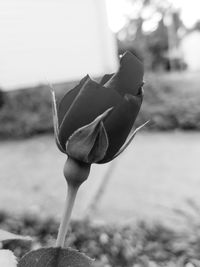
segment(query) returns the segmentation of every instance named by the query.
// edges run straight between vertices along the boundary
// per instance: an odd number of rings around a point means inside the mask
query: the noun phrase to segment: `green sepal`
[[[103,120],[109,115],[112,110],[112,108],[110,108],[100,115],[93,121],[89,124],[82,127],[76,130],[69,138],[66,144],[66,151],[67,155],[77,160],[87,163],[94,163],[99,161],[103,159],[105,155],[109,145],[109,143],[106,131],[104,125]]]
[[[56,143],[61,152],[66,153],[66,152],[62,147],[59,140],[58,135],[59,128],[58,123],[57,105],[56,103],[55,92],[55,90],[54,89],[51,85],[50,88],[52,101],[52,105],[53,121],[54,132]]]
[[[146,122],[134,130],[134,131],[132,130],[126,140],[124,144],[120,149],[114,156],[112,159],[112,160],[117,157],[127,148],[134,138],[137,132],[139,131],[150,122],[148,121]]]

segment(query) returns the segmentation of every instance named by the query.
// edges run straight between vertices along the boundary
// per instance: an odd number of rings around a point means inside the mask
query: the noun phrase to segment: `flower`
[[[59,104],[57,109],[54,92],[52,91],[54,107],[54,126],[57,144],[60,150],[65,153],[70,157],[82,162],[90,164],[93,163],[105,163],[110,161],[121,153],[127,146],[133,138],[138,128],[134,133],[132,130],[142,103],[143,95],[142,89],[143,83],[143,76],[144,72],[142,62],[134,55],[127,51],[121,58],[119,70],[114,74],[106,74],[99,83],[91,79],[88,75],[82,79],[78,85],[64,95]]]
[[[54,91],[52,87],[53,116],[55,137],[59,149],[64,153],[68,155],[63,171],[68,185],[68,191],[67,198],[62,220],[59,229],[56,244],[57,247],[64,247],[65,239],[76,195],[80,185],[88,178],[90,171],[91,163],[105,163],[110,161],[119,155],[129,144],[141,126],[133,132],[134,123],[136,119],[142,103],[143,95],[142,89],[143,83],[143,65],[139,59],[128,51],[121,57],[119,70],[114,74],[106,74],[99,83],[95,82],[88,75],[82,79],[78,85],[70,91],[65,94],[57,107]]]

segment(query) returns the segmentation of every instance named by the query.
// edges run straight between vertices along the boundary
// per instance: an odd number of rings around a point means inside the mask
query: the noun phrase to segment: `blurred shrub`
[[[151,122],[145,129],[160,130],[172,130],[176,129],[193,130],[200,130],[200,94],[199,90],[200,78],[192,76],[190,74],[180,74],[148,74],[146,78],[146,84],[144,88],[145,94],[144,100],[140,114],[135,125],[139,126],[150,118]],[[25,137],[41,133],[53,132],[51,105],[51,98],[49,88],[46,86],[42,85],[38,87],[8,92],[4,92],[4,104],[0,111],[0,138]],[[64,83],[66,84],[55,85],[55,87],[58,99],[67,91],[74,87],[76,83]]]
[[[176,129],[189,130],[200,130],[200,96],[199,85],[200,79],[198,78],[198,74],[193,74],[187,73],[181,74],[177,73],[165,75],[167,74],[158,74],[149,75],[146,77],[147,83],[145,90],[145,97],[141,113],[139,117],[139,121],[140,125],[144,120],[150,119],[152,121],[149,125],[149,129],[160,130],[172,130]]]
[[[51,97],[49,87],[42,85],[33,88],[29,88],[13,91],[4,92],[5,95],[4,104],[0,112],[0,138],[27,137],[36,134],[51,132],[53,132],[52,115]],[[61,84],[58,89],[55,85],[58,95],[58,99],[60,91],[64,91]],[[64,88],[71,85],[69,82]]]
[[[71,229],[67,239],[68,245],[88,254],[91,257],[96,259],[96,266],[113,266],[117,267],[148,266],[177,266],[184,266],[179,263],[185,263],[189,261],[194,261],[199,262],[200,256],[199,251],[200,243],[199,233],[195,232],[194,236],[183,234],[181,235],[159,225],[149,226],[141,222],[136,228],[129,225],[124,226],[104,225],[93,225],[88,221],[79,221],[71,223]],[[2,245],[3,248],[13,250],[15,254],[19,257],[31,249],[35,249],[44,246],[53,246],[55,242],[58,226],[54,219],[40,219],[34,216],[25,216],[17,218],[12,217],[2,213],[0,215],[0,228],[11,231],[15,233],[26,235],[31,235],[34,239],[33,244],[27,243],[20,241],[4,242]]]
[[[19,91],[6,92],[5,103],[0,113],[0,137],[15,137],[28,136],[37,133],[45,132],[51,130],[52,126],[50,108],[51,110],[51,104],[48,92],[44,87],[40,87],[36,89],[21,90]]]
[[[0,87],[0,110],[4,104],[4,93],[1,89]]]

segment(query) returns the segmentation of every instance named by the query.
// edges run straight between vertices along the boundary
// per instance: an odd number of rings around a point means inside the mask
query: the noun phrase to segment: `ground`
[[[159,132],[138,133],[133,142],[123,154],[110,164],[100,165],[94,165],[89,178],[81,188],[77,199],[73,217],[80,218],[86,215],[88,206],[91,202],[99,185],[109,169],[113,167],[105,193],[100,200],[98,208],[93,215],[95,220],[109,222],[116,222],[123,223],[140,220],[158,221],[176,227],[185,226],[188,216],[194,221],[199,218],[198,209],[200,202],[199,191],[200,183],[199,170],[200,136],[198,132]],[[62,174],[63,165],[66,158],[57,148],[52,135],[42,135],[28,139],[15,141],[1,141],[0,156],[1,160],[0,171],[0,210],[5,210],[16,214],[29,213],[41,216],[52,216],[58,219],[61,215],[66,194],[66,183]]]

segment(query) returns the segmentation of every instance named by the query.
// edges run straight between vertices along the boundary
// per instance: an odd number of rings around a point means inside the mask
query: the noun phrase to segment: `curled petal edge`
[[[120,155],[129,145],[132,141],[138,131],[139,131],[151,121],[149,120],[143,124],[137,128],[136,127],[135,131],[131,131],[131,132],[127,138],[124,144],[120,149],[114,156],[111,160],[112,160]]]
[[[53,121],[54,133],[55,135],[56,143],[61,152],[66,153],[66,152],[62,147],[59,141],[58,134],[58,119],[57,106],[56,102],[55,91],[53,87],[51,86],[50,85],[50,89],[52,101],[52,105]]]
[[[109,143],[106,131],[103,122],[104,119],[109,115],[113,108],[109,108],[103,113],[90,123],[76,130],[69,138],[66,144],[66,151],[67,155],[75,159],[88,163],[95,163],[99,161],[104,158],[105,155],[108,148]]]
[[[138,96],[142,96],[143,98],[144,94],[144,89],[143,88],[145,84],[145,81],[143,81],[138,91],[137,97]]]

